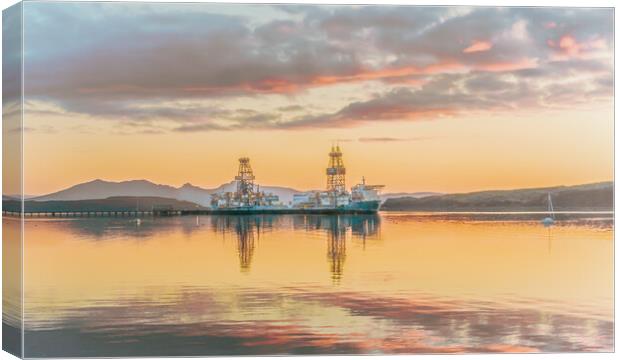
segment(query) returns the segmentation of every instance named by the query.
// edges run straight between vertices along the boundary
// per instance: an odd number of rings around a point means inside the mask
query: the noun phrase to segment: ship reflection
[[[214,231],[221,233],[225,235],[234,232],[237,239],[237,249],[241,272],[249,272],[256,244],[260,237],[261,233],[274,229],[274,216],[232,215],[224,216],[211,216],[211,226]]]
[[[240,268],[242,272],[248,272],[250,269],[251,262],[255,247],[255,236],[254,238],[255,231],[259,234],[260,229],[255,230],[252,226],[251,222],[246,220],[242,221],[238,221],[235,225],[235,231],[237,235],[237,241],[238,255],[240,264]]]
[[[340,224],[340,220],[337,218],[332,221],[331,228],[327,235],[327,257],[329,264],[333,283],[339,283],[342,277],[345,259],[346,259],[346,243],[347,227]]]
[[[334,216],[328,217],[325,225],[327,229],[327,257],[332,280],[334,284],[339,284],[342,278],[346,255],[347,239],[356,240],[361,240],[363,248],[365,249],[367,239],[378,239],[380,223],[379,216]]]
[[[241,272],[250,272],[253,255],[261,235],[274,229],[291,228],[295,230],[299,230],[324,234],[327,240],[327,259],[333,283],[339,283],[342,277],[346,256],[347,242],[360,242],[365,250],[367,239],[378,240],[380,232],[380,219],[378,215],[293,215],[289,216],[273,215],[219,215],[210,217],[212,229],[226,237],[227,234],[234,233],[237,241],[237,249]]]

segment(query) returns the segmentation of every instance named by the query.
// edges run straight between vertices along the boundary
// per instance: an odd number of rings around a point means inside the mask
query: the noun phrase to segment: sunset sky
[[[114,181],[140,179],[177,186],[187,183],[210,188],[233,179],[240,155],[250,157],[258,183],[306,189],[324,188],[330,144],[337,140],[342,147],[350,187],[364,176],[369,183],[385,184],[387,192],[408,191],[464,192],[477,190],[548,186],[612,180],[613,176],[613,9],[331,6],[132,3],[24,3],[25,194],[44,194],[97,178]]]

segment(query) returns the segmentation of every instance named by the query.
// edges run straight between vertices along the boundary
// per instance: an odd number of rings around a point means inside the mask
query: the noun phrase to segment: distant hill
[[[26,212],[54,212],[77,211],[151,211],[153,207],[166,206],[171,206],[176,210],[204,208],[195,203],[173,199],[157,197],[111,197],[104,199],[82,200],[73,200],[33,201],[29,200],[24,202],[24,207]],[[16,200],[5,200],[3,203],[3,210],[8,211],[19,211],[20,206],[20,202]]]
[[[550,193],[555,210],[560,211],[613,211],[613,182],[598,183],[573,186],[563,186],[543,188],[509,190],[501,191],[486,191],[458,194],[450,194],[417,198],[411,196],[387,199],[382,205],[381,210],[392,211],[547,211],[547,194]]]
[[[415,198],[421,198],[430,196],[434,196],[443,195],[442,193],[432,192],[422,192],[406,193],[402,192],[400,193],[391,193],[381,194],[380,197],[382,201],[383,201],[394,198],[410,197]]]
[[[19,195],[10,194],[8,195],[2,195],[2,199],[5,200],[17,200],[21,198],[21,196]],[[29,199],[35,197],[37,197],[36,196],[25,194],[23,195],[24,199]]]
[[[156,184],[146,180],[135,180],[118,182],[106,181],[99,179],[76,185],[60,191],[46,195],[32,198],[29,200],[38,201],[69,201],[82,200],[105,199],[112,197],[156,197],[188,201],[204,206],[210,206],[211,194],[222,191],[233,191],[237,185],[234,181],[220,186],[214,189],[206,189],[195,186],[188,183],[178,188],[172,186]],[[287,203],[293,199],[293,194],[300,192],[294,189],[283,187],[269,186],[261,187],[262,191],[274,193],[280,197],[280,201]]]
[[[160,185],[144,180],[136,180],[117,182],[106,181],[98,179],[89,182],[78,184],[66,189],[46,195],[33,198],[30,200],[41,201],[46,201],[57,200],[61,201],[72,200],[103,199],[116,196],[156,197],[171,198],[176,198],[179,194],[179,189],[166,185]]]

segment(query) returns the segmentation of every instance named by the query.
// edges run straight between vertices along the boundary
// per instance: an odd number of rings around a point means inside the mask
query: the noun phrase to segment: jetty
[[[138,211],[38,211],[34,212],[4,211],[1,213],[5,216],[15,217],[36,218],[54,217],[59,218],[82,217],[150,217],[200,215],[256,215],[260,214],[279,215],[297,215],[301,214],[314,215],[350,215],[375,214],[377,210],[325,208],[320,209],[314,208],[309,209],[297,208],[273,208],[269,209],[243,208],[235,208],[233,209],[212,209],[164,210]]]

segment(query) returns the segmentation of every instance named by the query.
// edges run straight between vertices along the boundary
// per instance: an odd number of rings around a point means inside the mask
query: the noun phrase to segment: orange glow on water
[[[593,227],[577,223],[547,229],[534,222],[453,220],[403,213],[361,217],[291,216],[146,218],[139,227],[128,218],[33,220],[26,221],[25,282],[26,328],[30,330],[79,326],[85,333],[117,333],[128,326],[125,336],[138,344],[144,343],[143,332],[161,331],[169,348],[191,349],[194,355],[220,351],[195,341],[200,335],[238,338],[237,349],[258,353],[288,353],[299,347],[330,354],[334,347],[349,344],[349,353],[539,352],[555,345],[589,349],[608,350],[613,316],[613,233],[610,227]],[[533,331],[544,340],[535,343],[521,341],[526,332]],[[461,331],[482,324],[492,333]],[[556,326],[572,325],[558,334]],[[510,335],[499,339],[494,335],[500,332]],[[78,341],[71,348],[86,346]],[[226,347],[226,341],[212,345]],[[116,349],[119,345],[108,345],[106,349]]]

